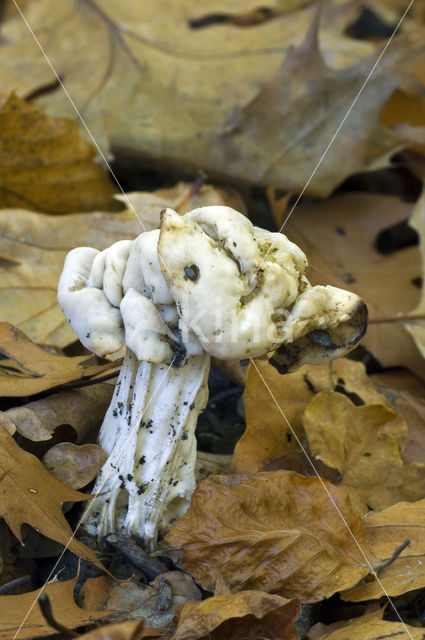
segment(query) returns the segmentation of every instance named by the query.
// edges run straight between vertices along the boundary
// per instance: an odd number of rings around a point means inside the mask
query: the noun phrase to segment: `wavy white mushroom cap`
[[[157,244],[159,231],[144,233],[134,241],[119,241],[104,251],[83,247],[75,249],[68,253],[58,287],[58,300],[66,318],[84,346],[99,356],[114,354],[125,344],[136,353],[138,359],[158,363],[172,360],[172,350],[169,343],[174,337],[151,298],[155,295],[163,305],[163,315],[176,323],[176,314],[174,306],[170,309],[169,302],[174,302],[169,292],[157,260]]]
[[[281,341],[280,313],[292,305],[306,284],[302,276],[307,261],[303,252],[283,235],[255,228],[247,218],[229,207],[216,206],[196,209],[182,216],[170,209],[163,210],[158,250],[160,263],[170,291],[176,303],[184,343],[189,329],[195,333],[205,350],[217,358],[232,359],[263,356]]]

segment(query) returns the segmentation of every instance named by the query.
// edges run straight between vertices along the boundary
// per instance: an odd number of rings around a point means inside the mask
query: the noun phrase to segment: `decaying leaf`
[[[281,63],[290,47],[299,47],[316,13],[316,3],[310,3],[248,29],[228,24],[216,24],[206,29],[191,27],[191,21],[201,19],[205,9],[194,0],[161,0],[161,11],[153,0],[133,7],[114,0],[102,4],[92,0],[75,5],[69,0],[59,3],[52,0],[26,2],[29,23],[53,65],[66,76],[66,86],[95,137],[106,151],[109,145],[116,155],[164,166],[172,164],[188,172],[200,166],[210,175],[274,184],[300,191],[379,55],[372,44],[345,37],[339,9],[337,2],[327,6],[322,20],[321,47],[328,68],[311,49],[292,49],[286,63]],[[414,58],[423,35],[407,34],[394,42],[368,83],[351,117],[352,125],[341,130],[331,155],[310,184],[312,192],[326,193],[348,173],[363,168],[400,145],[400,138],[378,122],[379,109],[399,82],[398,71]],[[25,95],[51,82],[51,72],[19,15],[9,13],[3,25],[4,39],[1,52],[4,90],[16,87]],[[50,113],[75,116],[67,96],[59,88],[39,98]],[[230,11],[235,14],[248,11],[245,0],[234,0]],[[214,2],[213,13],[229,13],[228,2]],[[293,69],[288,81],[288,67]],[[323,80],[316,77],[323,70]]]
[[[382,620],[384,609],[377,611],[371,612],[342,624],[338,629],[327,632],[325,625],[321,625],[321,631],[307,636],[313,640],[383,640],[395,638],[398,640],[423,640],[423,628],[419,628],[399,622],[395,622]]]
[[[8,209],[0,211],[0,262],[3,267],[0,274],[0,286],[4,294],[0,301],[0,318],[19,327],[38,344],[53,344],[63,348],[77,339],[57,303],[57,286],[67,252],[78,246],[90,246],[101,250],[120,240],[134,238],[142,232],[159,226],[160,210],[166,206],[175,207],[190,193],[191,185],[187,183],[180,183],[171,189],[162,189],[152,193],[131,193],[127,202],[129,209],[116,213],[94,212],[87,214],[59,215],[54,217],[18,209]],[[186,203],[188,208],[210,204],[235,204],[239,210],[244,211],[246,207],[236,192],[205,185]]]
[[[0,426],[0,466],[1,470],[0,483],[0,514],[5,520],[16,537],[21,541],[21,528],[24,523],[28,523],[42,534],[67,546],[74,553],[103,568],[102,564],[98,561],[95,552],[74,538],[72,530],[62,512],[61,505],[65,502],[76,502],[89,500],[91,496],[80,493],[64,485],[51,475],[37,458],[21,449],[6,430]]]
[[[97,153],[94,145],[80,137],[78,124],[74,120],[46,116],[40,106],[25,101],[12,94],[0,101],[0,208],[19,207],[53,214],[80,211],[89,211],[100,208],[112,211],[120,208],[112,196],[116,189],[103,168],[93,161]]]
[[[191,601],[185,604],[181,610],[176,630],[172,640],[197,640],[211,633],[211,640],[253,640],[261,637],[270,640],[297,640],[298,636],[294,623],[299,614],[299,605],[296,601],[259,591],[242,591],[237,594],[229,594],[217,595],[200,602]]]
[[[184,517],[173,525],[166,539],[170,545],[184,548],[185,566],[205,589],[214,590],[217,580],[222,578],[233,592],[254,589],[277,593],[287,598],[297,598],[304,602],[318,601],[344,588],[344,584],[356,584],[369,570],[354,538],[371,558],[364,539],[363,528],[360,516],[352,506],[345,492],[325,481],[301,476],[289,471],[277,471],[259,474],[249,481],[242,476],[210,476],[200,484]]]
[[[318,391],[333,390],[340,391],[364,403],[378,403],[390,407],[390,402],[383,395],[378,393],[366,374],[364,366],[360,363],[341,358],[336,361],[314,366],[306,364],[293,374],[281,375],[268,363],[259,361],[249,367],[244,399],[246,414],[246,431],[236,445],[232,463],[232,469],[234,473],[252,474],[262,470],[281,468],[285,466],[285,456],[301,455],[304,462],[304,457],[295,436],[307,447],[302,415],[308,403]],[[273,399],[277,400],[280,410]]]
[[[417,320],[412,320],[403,323],[404,326],[412,336],[423,358],[425,358],[425,293],[423,288],[422,293],[419,303],[414,309],[410,311],[409,315],[414,316],[423,316]],[[422,262],[422,276],[425,272],[425,191],[417,202],[408,224],[416,230],[419,235],[420,241],[420,247]]]
[[[162,630],[148,628],[143,620],[139,620],[137,621],[130,621],[112,624],[104,625],[78,637],[85,640],[140,640],[143,638],[149,638],[161,636],[165,640],[166,636],[164,636]]]
[[[21,331],[8,323],[0,323],[0,350],[7,356],[7,360],[0,360],[0,395],[4,396],[13,397],[32,395],[66,383],[91,379],[102,374],[111,373],[117,368],[117,363],[106,363],[101,365],[93,364],[94,360],[91,356],[82,356],[68,357],[51,354],[35,344]]]
[[[343,599],[357,602],[364,600],[378,598],[385,594],[392,596],[400,595],[414,589],[424,588],[425,584],[425,499],[414,503],[399,503],[379,513],[370,513],[364,517],[365,533],[367,542],[375,557],[379,558],[379,563],[385,565],[399,548],[408,541],[407,545],[394,560],[378,572],[378,580],[367,582],[344,592]]]
[[[12,434],[16,432],[27,439],[36,442],[50,440],[59,427],[62,436],[66,434],[66,439],[80,443],[86,434],[99,427],[109,405],[113,391],[113,385],[105,383],[98,383],[86,388],[76,389],[52,394],[44,398],[19,407],[15,407],[0,413],[0,425],[5,426]]]
[[[425,465],[420,463],[404,464],[400,451],[406,437],[407,428],[403,421],[397,419],[393,410],[378,404],[373,404],[357,407],[344,395],[330,391],[322,391],[311,400],[304,413],[303,420],[311,451],[326,464],[339,472],[338,485],[345,490],[361,513],[366,513],[368,509],[381,510],[403,500],[415,501],[425,496]]]
[[[335,197],[324,203],[300,204],[284,229],[284,233],[300,246],[309,258],[310,265],[308,277],[314,285],[325,280],[335,286],[349,289],[363,298],[368,305],[370,322],[362,343],[385,367],[404,366],[425,378],[425,361],[416,347],[412,338],[400,322],[396,321],[374,324],[374,319],[394,318],[400,314],[409,313],[419,303],[420,293],[416,283],[421,274],[419,249],[413,245],[385,255],[378,252],[375,243],[379,233],[406,220],[411,213],[412,206],[394,197],[388,196],[353,193]],[[322,249],[331,246],[331,251]]]
[[[18,595],[12,595],[0,596],[0,640],[10,640],[14,638],[19,639],[49,636],[58,633],[46,621],[37,603],[37,599],[41,592],[45,593],[50,601],[54,618],[64,626],[70,629],[91,624],[95,621],[104,619],[110,616],[110,612],[95,610],[84,610],[77,605],[74,599],[74,590],[77,579],[53,582],[38,590]]]
[[[77,445],[67,442],[63,442],[52,447],[43,457],[42,461],[44,465],[53,476],[68,486],[74,489],[80,489],[90,483],[97,475],[107,458],[106,452],[98,445],[91,443],[83,445]]]

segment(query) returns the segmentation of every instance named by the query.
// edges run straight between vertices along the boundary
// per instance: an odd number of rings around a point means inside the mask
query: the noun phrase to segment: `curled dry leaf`
[[[60,392],[19,407],[15,407],[4,412],[0,412],[0,425],[6,426],[11,433],[17,432],[25,438],[35,442],[49,440],[53,437],[55,430],[62,427],[61,432],[66,432],[68,438],[80,443],[85,435],[99,426],[108,407],[113,393],[113,386],[105,383],[99,383],[86,388]]]
[[[97,152],[93,144],[79,136],[79,125],[72,119],[47,116],[39,106],[11,94],[0,101],[0,208],[19,207],[53,214],[80,211],[89,211],[100,207],[111,211],[119,208],[118,203],[112,199],[115,188],[103,167],[94,161]]]
[[[314,628],[307,636],[312,640],[381,640],[395,638],[398,640],[423,640],[423,628],[419,628],[399,622],[395,622],[382,620],[384,609],[381,610],[366,614],[341,625],[338,629],[326,631],[326,625],[320,625],[320,630],[314,633]]]
[[[311,400],[305,411],[303,420],[311,451],[323,462],[339,472],[338,485],[345,490],[361,513],[366,513],[368,509],[381,510],[401,500],[415,501],[425,496],[425,465],[420,463],[405,464],[402,459],[400,449],[406,437],[407,428],[403,421],[399,420],[393,410],[381,405],[373,404],[357,407],[347,398],[341,394],[330,391],[322,391]]]
[[[171,546],[183,547],[186,567],[205,589],[214,590],[217,580],[222,578],[229,586],[232,592],[255,589],[273,592],[288,598],[297,598],[304,602],[318,601],[344,588],[344,584],[354,585],[369,571],[354,539],[358,541],[362,549],[367,549],[361,519],[345,492],[325,481],[304,477],[287,470],[259,474],[253,479],[247,480],[242,476],[210,476],[200,484],[184,517],[173,525],[166,539]]]
[[[62,512],[61,505],[65,502],[76,502],[88,500],[92,497],[76,491],[63,484],[51,475],[36,457],[26,452],[17,445],[10,434],[4,428],[0,427],[0,467],[2,471],[0,479],[0,513],[18,540],[22,541],[21,528],[24,523],[30,524],[42,534],[66,546],[74,553],[104,569],[103,565],[99,562],[94,551],[74,538],[72,530]]]
[[[71,629],[92,623],[97,620],[108,618],[109,612],[98,610],[84,610],[77,605],[74,599],[74,589],[76,585],[77,578],[68,581],[48,583],[44,588],[18,595],[12,595],[0,596],[0,640],[9,640],[14,637],[18,640],[27,638],[44,637],[58,633],[46,621],[36,601],[42,591],[49,597],[54,618],[64,626]]]
[[[77,445],[67,442],[63,442],[52,447],[43,457],[42,461],[44,465],[52,475],[66,485],[74,489],[79,489],[86,486],[96,477],[102,466],[106,462],[107,456],[106,452],[99,445],[93,444]]]
[[[282,468],[291,456],[304,456],[295,437],[295,435],[307,446],[305,433],[302,421],[302,415],[309,401],[321,390],[339,390],[362,403],[378,403],[391,406],[389,401],[383,395],[378,393],[366,374],[364,365],[343,358],[321,365],[305,365],[296,372],[282,376],[267,362],[256,361],[255,365],[249,367],[244,399],[246,414],[246,431],[236,445],[232,463],[233,473],[253,473],[270,468]],[[277,401],[279,408],[273,399]]]
[[[53,217],[17,209],[0,210],[0,254],[3,268],[0,273],[0,287],[5,292],[0,301],[0,317],[22,329],[31,339],[41,344],[53,344],[63,348],[77,339],[76,335],[69,326],[57,302],[57,286],[66,255],[75,246],[89,246],[101,250],[119,240],[135,238],[142,230],[149,230],[159,226],[160,210],[165,207],[175,207],[190,192],[191,184],[181,182],[175,187],[150,193],[129,193],[129,200],[134,209],[116,213],[98,212],[58,216]],[[189,201],[191,206],[203,206],[207,204],[237,204],[237,210],[245,210],[245,206],[239,196],[231,190],[224,190],[205,185],[198,194]]]
[[[243,591],[237,594],[228,594],[218,595],[199,602],[190,601],[184,605],[180,613],[176,630],[171,640],[197,640],[205,636],[211,637],[211,640],[253,640],[261,637],[270,640],[298,640],[298,635],[294,623],[299,614],[299,605],[297,601],[259,591]]]
[[[392,596],[400,595],[414,589],[424,588],[425,584],[425,499],[414,503],[399,503],[379,513],[370,513],[364,517],[365,533],[367,542],[375,557],[379,558],[378,569],[380,565],[386,565],[395,552],[408,539],[409,544],[394,561],[378,571],[378,580],[359,585],[343,593],[343,599],[353,601],[361,601],[380,597],[385,594]]]
[[[402,323],[393,320],[400,314],[410,314],[420,300],[420,291],[415,283],[421,275],[420,254],[417,246],[404,247],[401,251],[383,254],[376,249],[376,240],[379,233],[404,222],[412,212],[412,205],[391,196],[352,193],[338,196],[323,203],[301,204],[285,226],[285,233],[305,251],[309,258],[310,266],[308,276],[312,284],[318,284],[325,277],[332,285],[349,289],[364,299],[368,306],[370,323],[362,342],[384,367],[405,366],[425,379],[425,361],[418,350],[413,339]],[[374,319],[393,318],[392,322],[374,323]],[[332,251],[326,249],[331,245]]]
[[[0,360],[0,396],[17,397],[36,394],[67,383],[92,379],[103,374],[112,373],[115,368],[118,372],[117,363],[93,364],[96,360],[91,356],[82,356],[68,357],[51,354],[35,344],[21,331],[8,323],[0,323],[0,348],[9,360]],[[8,427],[10,432],[10,419],[7,419]]]

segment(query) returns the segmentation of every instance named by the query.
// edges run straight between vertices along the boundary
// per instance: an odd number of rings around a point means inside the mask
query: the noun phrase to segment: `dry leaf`
[[[142,638],[148,638],[161,636],[165,640],[166,636],[164,636],[162,630],[148,628],[143,620],[136,621],[130,621],[113,624],[104,625],[78,637],[82,640],[139,640]]]
[[[397,198],[389,196],[358,194],[354,193],[336,197],[324,203],[300,204],[283,231],[304,250],[310,261],[309,278],[314,285],[326,281],[335,286],[349,289],[363,298],[368,304],[370,323],[362,344],[371,351],[384,367],[404,366],[425,378],[425,361],[418,351],[411,336],[405,330],[401,322],[392,322],[373,324],[374,319],[393,318],[399,314],[410,313],[420,299],[420,292],[415,283],[421,274],[419,251],[417,247],[408,247],[388,255],[383,255],[376,250],[375,239],[380,232],[406,220],[411,212],[411,205],[402,202]]]
[[[229,594],[218,595],[199,602],[190,601],[183,606],[172,640],[197,640],[211,633],[211,640],[248,640],[262,638],[269,640],[298,640],[298,635],[294,623],[299,614],[299,604],[295,600],[290,601],[280,596],[252,590],[253,591],[243,591],[235,595]]]
[[[408,321],[403,323],[404,326],[412,336],[423,358],[425,358],[425,294],[423,288],[421,298],[418,305],[414,309],[410,311],[409,315],[413,316],[418,315],[422,315],[422,319]],[[425,274],[425,190],[417,202],[409,222],[410,226],[414,228],[419,235],[420,241],[420,247],[422,262],[422,274]]]
[[[249,178],[251,182],[279,186],[296,193],[307,186],[310,194],[326,198],[345,177],[371,167],[386,166],[390,155],[408,143],[411,132],[403,125],[403,134],[397,136],[394,129],[384,128],[379,119],[381,108],[398,84],[401,70],[408,60],[417,62],[424,53],[418,35],[408,34],[394,42],[395,46],[383,56],[370,81],[363,89],[362,98],[351,112],[349,126],[341,128],[337,136],[333,139],[334,134],[352,105],[354,97],[378,58],[379,50],[355,64],[342,70],[337,70],[325,64],[319,50],[317,25],[314,25],[304,42],[299,48],[289,50],[284,62],[273,76],[252,99],[228,119],[226,132],[219,138],[220,152],[224,150],[227,157],[226,170],[241,179]],[[425,128],[412,126],[418,140],[425,140]],[[331,154],[322,154],[333,138]],[[322,158],[321,165],[317,166],[318,158]]]
[[[0,425],[6,426],[11,434],[17,432],[25,438],[36,442],[50,440],[55,434],[58,429],[63,437],[66,433],[67,439],[79,442],[89,433],[99,427],[109,405],[114,389],[113,385],[105,383],[98,383],[85,388],[63,391],[19,407],[15,407],[4,412],[0,412]]]
[[[415,503],[399,503],[379,513],[370,513],[364,517],[365,534],[368,545],[374,556],[380,559],[380,564],[385,564],[407,539],[409,543],[397,558],[378,572],[379,581],[375,580],[357,586],[344,592],[343,599],[353,601],[360,601],[377,598],[387,594],[391,596],[400,595],[414,589],[422,589],[425,585],[425,500],[421,500]]]
[[[115,188],[104,169],[94,161],[97,152],[93,144],[79,137],[79,125],[73,120],[47,116],[37,104],[26,102],[13,94],[0,101],[0,208],[19,207],[54,214],[75,211],[89,211],[99,208],[115,210],[121,207],[112,198]]]
[[[0,275],[0,286],[4,293],[0,303],[0,317],[22,329],[30,338],[41,344],[53,344],[64,347],[77,339],[57,303],[57,286],[67,252],[78,246],[87,246],[102,249],[122,239],[132,239],[145,230],[150,230],[158,226],[161,209],[167,206],[176,207],[190,190],[191,184],[180,183],[174,187],[150,193],[129,193],[129,201],[133,209],[117,213],[107,213],[97,212],[53,217],[21,210],[0,210],[0,253],[3,268]],[[246,208],[236,192],[205,185],[189,202],[189,208],[211,204],[235,204],[240,211]]]
[[[21,528],[24,523],[29,524],[42,534],[66,546],[74,553],[92,562],[103,569],[102,565],[97,559],[96,553],[74,538],[72,530],[64,516],[61,507],[64,502],[76,502],[89,500],[91,496],[75,491],[60,482],[50,474],[36,457],[20,448],[6,430],[0,427],[0,466],[1,470],[0,485],[0,514],[5,520],[16,537],[21,541]]]
[[[96,477],[107,458],[106,452],[98,445],[92,443],[83,445],[77,445],[68,442],[64,442],[56,445],[49,449],[42,459],[43,464],[52,475],[60,481],[73,489],[79,489],[86,486]]]
[[[318,601],[344,588],[344,584],[355,584],[368,573],[364,559],[352,536],[348,534],[347,526],[363,549],[367,549],[360,516],[352,506],[345,492],[325,481],[304,477],[288,471],[276,471],[257,475],[253,480],[247,480],[242,476],[210,476],[199,485],[187,514],[173,525],[166,540],[170,545],[184,548],[185,566],[206,590],[213,590],[219,578],[224,580],[233,592],[252,589],[274,592],[288,598],[297,598],[304,602]]]
[[[329,391],[322,391],[311,400],[304,413],[303,420],[311,451],[328,466],[338,470],[340,475],[337,484],[347,492],[353,503],[361,513],[366,513],[368,509],[382,510],[402,500],[415,501],[425,496],[425,465],[418,463],[404,464],[400,452],[400,446],[405,440],[407,428],[403,422],[397,419],[394,411],[382,405],[374,404],[357,407],[344,395]]]
[[[50,635],[58,633],[46,621],[37,603],[37,599],[41,592],[45,593],[49,598],[54,618],[64,626],[70,629],[91,624],[95,621],[107,618],[110,613],[105,611],[81,609],[74,601],[74,590],[77,578],[61,582],[57,581],[47,584],[44,588],[18,595],[12,595],[0,596],[0,640],[22,639]],[[18,630],[22,622],[22,628]]]
[[[293,50],[288,64],[297,64],[288,82],[280,66],[289,48],[299,46],[315,15],[316,3],[246,29],[220,23],[206,29],[192,29],[189,22],[212,10],[193,0],[182,1],[162,0],[160,12],[156,2],[144,2],[142,7],[112,0],[106,5],[96,2],[84,2],[76,9],[71,1],[32,0],[26,6],[29,22],[54,66],[65,75],[67,88],[96,139],[107,149],[109,143],[114,153],[149,165],[174,166],[193,173],[193,167],[201,167],[209,174],[286,186],[290,184],[300,191],[329,141],[369,72],[378,54],[372,44],[348,38],[342,33],[353,12],[341,25],[337,2],[327,6],[322,20],[321,49],[327,64],[340,68],[339,72],[327,67],[310,51]],[[349,172],[362,168],[383,153],[399,147],[399,139],[392,137],[378,121],[379,110],[398,83],[398,66],[415,57],[414,35],[406,34],[407,41],[395,40],[370,80],[350,119],[354,126],[342,128],[332,154],[312,183],[312,191],[326,192]],[[23,95],[51,82],[51,72],[17,13],[5,20],[3,26],[2,64],[4,89],[18,86]],[[51,113],[75,116],[64,91],[58,88],[40,97]],[[234,0],[231,13],[247,12],[245,0]],[[229,12],[228,2],[214,2],[213,13]],[[227,124],[232,114],[245,126],[240,132]],[[229,155],[229,146],[237,150],[236,156]],[[322,82],[315,74],[324,68]],[[373,50],[373,60],[364,57]]]
[[[68,357],[51,354],[35,344],[21,331],[8,323],[0,323],[0,349],[10,360],[0,360],[0,395],[11,397],[23,396],[36,394],[67,383],[91,379],[106,373],[112,373],[117,364],[109,363],[98,365],[93,363],[94,359],[90,356],[82,356]]]
[[[316,366],[306,365],[293,374],[280,375],[268,362],[256,361],[255,365],[249,367],[244,399],[246,414],[246,431],[236,445],[232,462],[233,473],[255,473],[262,470],[285,467],[283,458],[288,456],[304,456],[294,435],[307,447],[302,415],[308,403],[316,393],[322,390],[338,390],[365,403],[378,403],[391,406],[388,400],[382,395],[378,393],[366,374],[364,365],[342,358],[335,361]],[[273,399],[275,398],[281,410],[277,406]],[[312,471],[309,467],[308,474]]]
[[[423,640],[424,634],[423,628],[419,628],[399,622],[386,621],[382,620],[384,609],[380,609],[349,621],[335,630],[326,631],[326,626],[322,625],[323,634],[307,636],[315,640],[381,640],[395,638],[398,640]]]

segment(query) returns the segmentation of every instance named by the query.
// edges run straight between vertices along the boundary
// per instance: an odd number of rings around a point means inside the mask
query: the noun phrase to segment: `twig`
[[[168,571],[167,567],[164,563],[157,559],[153,558],[142,549],[135,541],[124,536],[120,536],[116,534],[109,534],[105,539],[112,547],[121,553],[132,562],[133,565],[142,571],[142,572],[149,580],[153,580],[156,576]]]
[[[406,539],[400,546],[396,548],[396,549],[390,558],[385,560],[380,563],[375,567],[375,571],[379,572],[380,571],[388,566],[394,562],[408,545],[410,545],[410,539]]]
[[[186,195],[182,198],[176,207],[175,210],[180,213],[181,211],[198,192],[203,185],[207,177],[207,176],[201,169],[197,175],[194,181]]]
[[[27,583],[31,580],[31,576],[30,575],[26,575],[14,579],[0,586],[0,595],[4,595],[8,593],[12,590],[22,585]]]
[[[42,593],[38,598],[38,602],[43,616],[49,625],[54,629],[58,631],[68,638],[77,638],[80,634],[66,627],[58,622],[54,617],[52,611],[49,597],[46,593]]]

